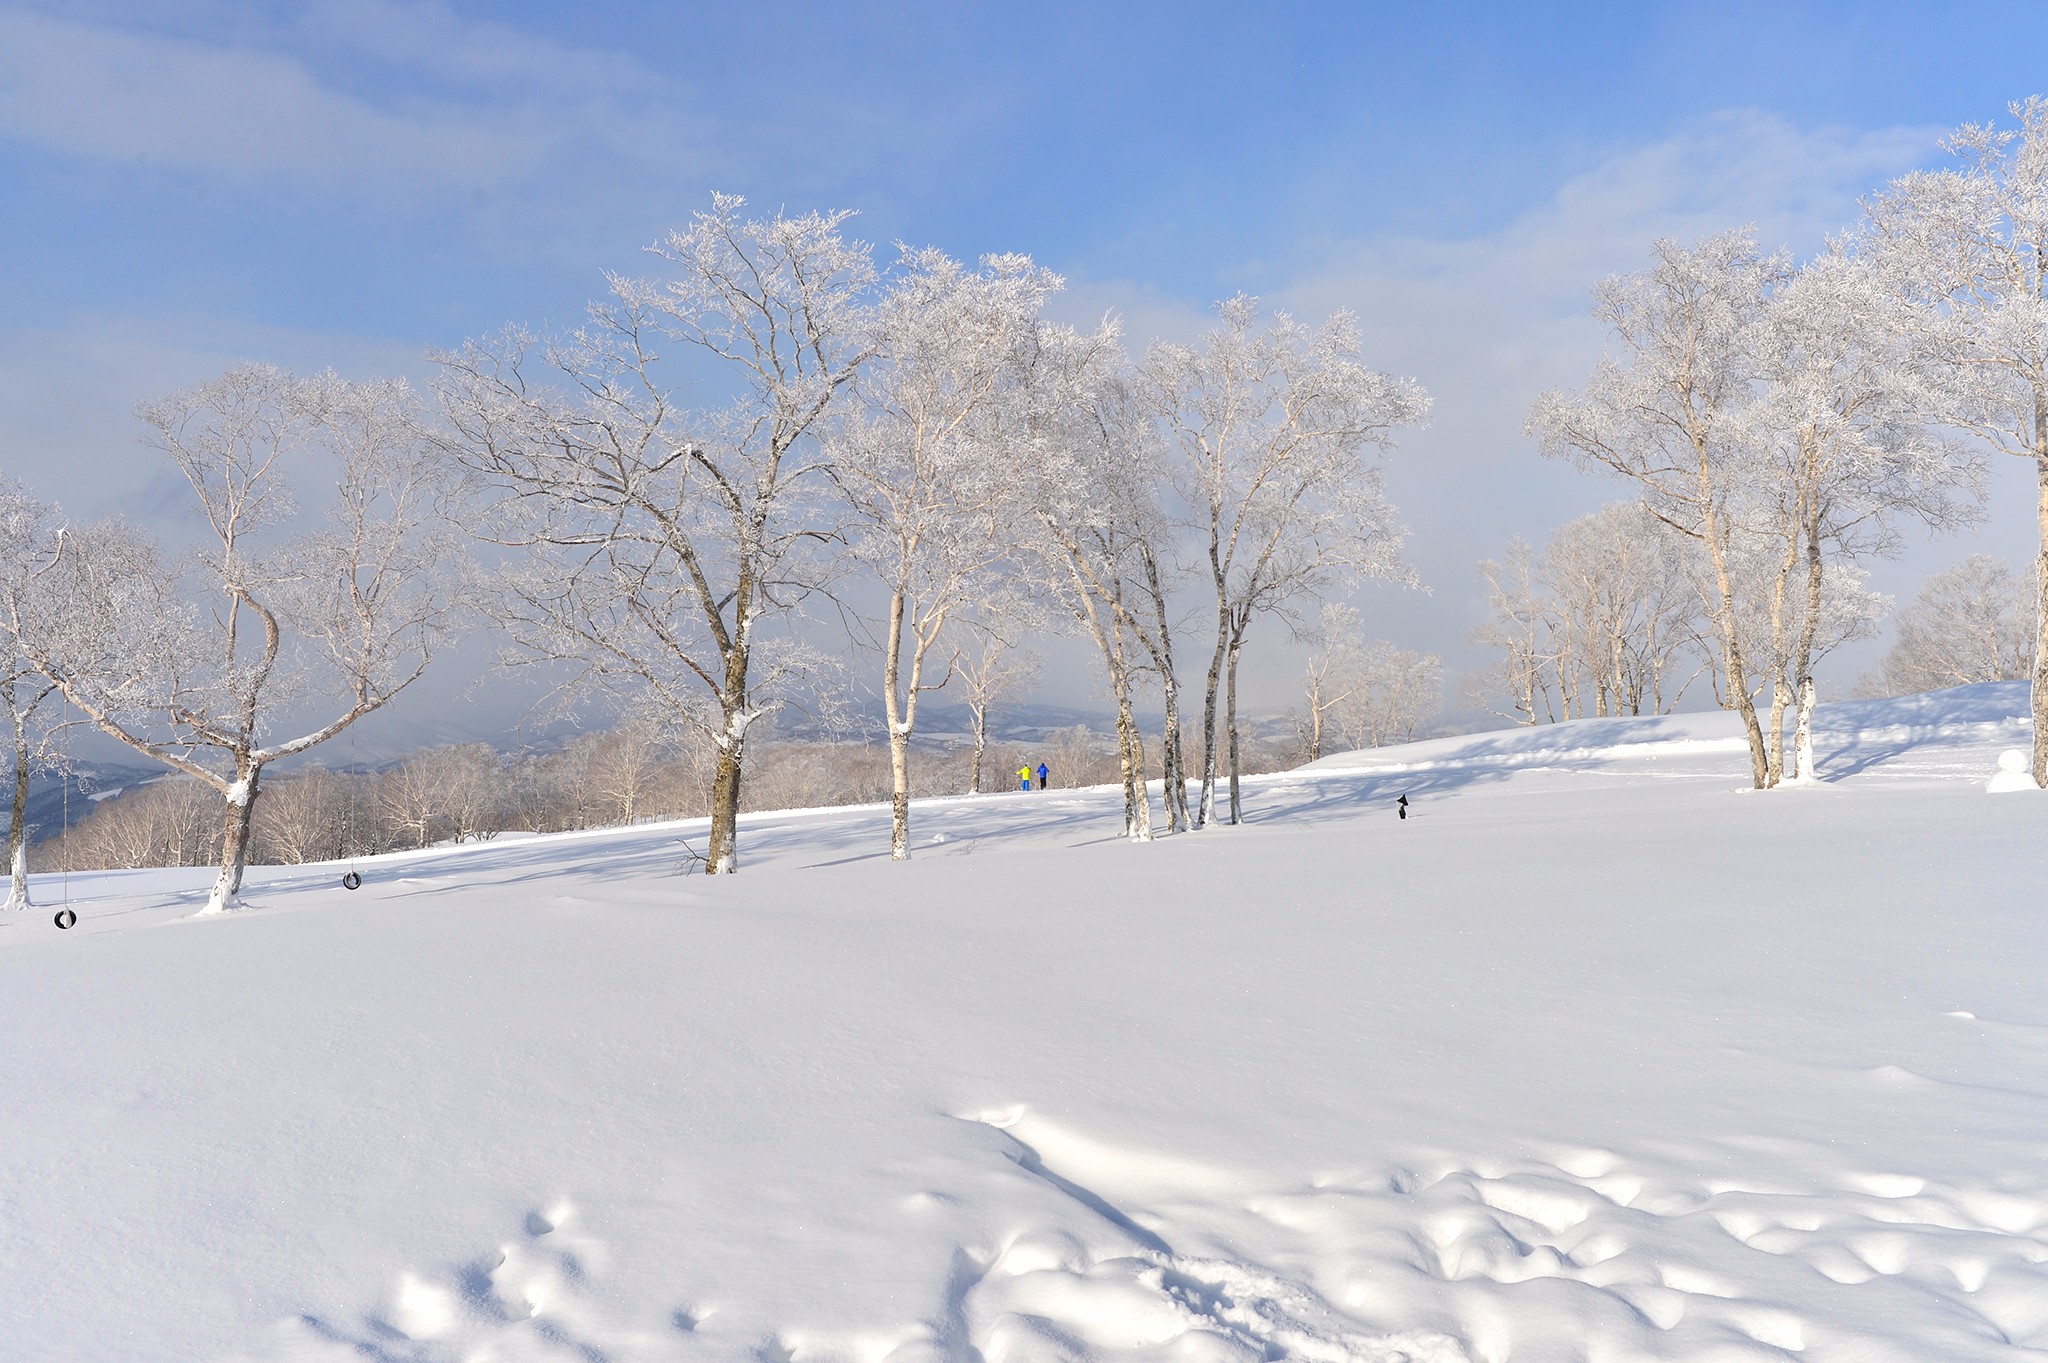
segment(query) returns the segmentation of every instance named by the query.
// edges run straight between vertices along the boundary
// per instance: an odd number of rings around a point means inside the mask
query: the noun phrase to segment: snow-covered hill
[[[50,925],[58,883],[38,881],[42,908],[0,930],[0,1357],[24,1360],[1011,1360],[1783,1360],[2020,1360],[2048,1352],[2048,796],[1983,794],[1998,751],[2025,742],[2025,688],[2007,685],[1822,709],[1821,785],[1757,795],[1730,716],[1589,722],[1357,754],[1247,784],[1250,825],[1128,846],[1111,790],[921,802],[914,863],[888,864],[885,810],[833,810],[746,818],[740,878],[677,877],[681,825],[495,843],[377,859],[351,895],[332,866],[252,872],[253,912],[197,921],[206,871],[72,876],[73,932]]]

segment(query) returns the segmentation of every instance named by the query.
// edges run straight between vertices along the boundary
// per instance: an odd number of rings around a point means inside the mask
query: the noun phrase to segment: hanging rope
[[[347,796],[344,815],[344,838],[349,866],[341,881],[344,888],[351,891],[359,889],[363,882],[356,865],[358,848],[355,832],[356,800],[360,774],[357,759],[357,738],[352,725],[349,730],[349,762]]]
[[[55,927],[66,931],[76,924],[77,916],[69,905],[69,883],[68,870],[71,851],[68,847],[60,867],[61,883],[61,907],[54,917]],[[62,835],[68,843],[70,798],[72,767],[67,736],[64,744],[59,773],[62,792]]]

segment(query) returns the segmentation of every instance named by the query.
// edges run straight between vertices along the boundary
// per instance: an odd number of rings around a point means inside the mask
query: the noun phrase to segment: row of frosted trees
[[[502,832],[547,833],[623,826],[651,820],[701,818],[708,812],[715,754],[708,744],[634,716],[607,730],[584,733],[550,750],[508,754],[482,742],[433,746],[372,772],[307,768],[270,779],[251,816],[250,860],[262,864],[298,864],[490,838]],[[222,838],[217,795],[197,780],[181,776],[159,779],[81,804],[72,825],[37,844],[39,868],[57,871],[216,864]],[[886,801],[893,780],[887,752],[871,743],[780,737],[755,745],[744,790],[749,811]],[[1116,778],[1115,756],[1103,736],[1078,727],[1047,735],[1028,748],[1012,743],[998,744],[990,758],[1014,770],[1023,760],[1049,760],[1065,784],[1090,784]],[[918,795],[957,794],[972,753],[960,744],[920,765]]]
[[[1717,703],[1729,708],[1706,604],[1718,587],[1689,543],[1633,503],[1616,503],[1559,528],[1540,550],[1517,538],[1501,558],[1480,564],[1489,611],[1472,637],[1498,651],[1493,663],[1468,679],[1467,698],[1508,720],[1527,725],[1591,717],[1669,713],[1692,685],[1705,679]],[[1881,698],[1981,682],[2031,679],[2036,662],[2036,571],[2032,563],[2019,571],[1989,555],[1975,554],[1928,578],[1913,601],[1889,614],[1893,642],[1877,665],[1855,683],[1858,697]],[[1865,590],[1863,574],[1852,565],[1838,565],[1828,574],[1813,657],[1823,657],[1841,643],[1874,636],[1889,601]],[[1765,655],[1771,638],[1767,614],[1745,623]],[[1740,600],[1769,599],[1746,582]]]
[[[1952,168],[1904,176],[1868,201],[1865,219],[1803,264],[1760,248],[1752,232],[1730,231],[1689,246],[1660,241],[1650,269],[1607,280],[1594,291],[1594,314],[1609,329],[1609,352],[1578,391],[1545,393],[1527,420],[1544,453],[1622,481],[1635,498],[1566,528],[1539,555],[1521,544],[1482,568],[1493,611],[1481,635],[1504,653],[1489,686],[1521,721],[1665,708],[1689,654],[1698,654],[1721,701],[1741,716],[1757,788],[1812,776],[1813,665],[1840,641],[1869,634],[1884,603],[1864,590],[1861,562],[1896,552],[1909,525],[1948,531],[1979,518],[1989,454],[2025,458],[2037,471],[2042,563],[2048,565],[2048,100],[2013,105],[2018,128],[1965,127],[1948,140]],[[2048,782],[2048,605],[2039,568],[2030,576],[2035,780]]]
[[[119,520],[76,527],[18,485],[4,491],[0,626],[8,635],[17,754],[17,894],[22,801],[36,734],[59,722],[88,725],[213,791],[221,806],[220,867],[208,911],[236,905],[269,767],[317,750],[405,692],[460,633],[483,622],[504,633],[506,662],[542,667],[558,699],[629,707],[712,753],[708,871],[731,872],[751,735],[783,706],[840,695],[818,624],[844,618],[872,666],[891,749],[892,854],[906,858],[919,701],[958,676],[980,723],[1006,640],[1062,623],[1093,639],[1115,707],[1130,836],[1153,830],[1138,709],[1157,697],[1168,829],[1239,818],[1237,670],[1256,623],[1367,574],[1399,576],[1398,535],[1372,456],[1429,407],[1417,384],[1367,367],[1348,314],[1311,326],[1233,298],[1200,342],[1127,351],[1113,323],[1077,330],[1043,316],[1062,281],[1021,255],[965,264],[923,249],[880,263],[838,212],[750,219],[738,198],[725,197],[654,247],[658,276],[617,276],[578,330],[545,336],[514,327],[439,354],[432,392],[247,366],[139,409],[152,441],[182,475],[197,513],[191,544],[170,548]],[[1197,752],[1183,738],[1186,708],[1199,711]],[[1184,666],[1201,688],[1183,699]]]

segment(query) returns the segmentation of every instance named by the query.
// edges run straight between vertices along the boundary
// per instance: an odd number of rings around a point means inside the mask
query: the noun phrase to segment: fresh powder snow
[[[0,1355],[12,1360],[627,1363],[637,1360],[1122,1360],[1467,1363],[1644,1360],[1966,1363],[2048,1357],[2048,794],[1985,795],[2000,752],[2028,741],[2026,685],[2000,684],[1818,710],[1817,784],[1756,794],[1734,716],[1593,720],[1359,752],[1246,783],[1250,824],[1130,845],[1114,788],[918,801],[914,861],[891,865],[886,806],[744,817],[741,877],[677,874],[702,822],[496,841],[365,860],[353,895],[334,866],[250,868],[243,912],[199,920],[212,869],[36,877],[37,907],[0,926]]]

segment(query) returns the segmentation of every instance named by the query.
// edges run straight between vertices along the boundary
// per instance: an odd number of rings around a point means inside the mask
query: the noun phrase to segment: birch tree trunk
[[[1236,713],[1238,663],[1242,648],[1243,626],[1233,630],[1228,651],[1227,670],[1226,724],[1228,751],[1229,824],[1235,825],[1241,822],[1240,771],[1240,749]]]
[[[706,874],[730,874],[737,871],[737,816],[739,811],[747,731],[754,717],[747,708],[748,647],[736,636],[725,657],[724,685],[720,693],[723,726],[716,743],[717,756],[711,795],[710,823],[706,856]]]
[[[909,712],[916,704],[917,658],[912,659],[912,689],[907,699],[901,692],[901,662],[906,604],[905,592],[900,586],[892,592],[889,627],[884,659],[884,695],[892,778],[891,860],[909,860],[910,770],[909,744],[913,719]]]
[[[1151,819],[1143,760],[1142,739],[1132,711],[1130,688],[1130,672],[1125,655],[1122,629],[1119,623],[1115,639],[1117,724],[1121,772],[1125,797],[1126,837],[1133,841],[1146,842],[1152,840]]]
[[[1169,832],[1177,832],[1192,825],[1185,787],[1185,757],[1177,682],[1169,671],[1163,684],[1165,711],[1162,733],[1162,792]]]
[[[1750,690],[1750,674],[1738,631],[1734,594],[1717,515],[1710,508],[1705,517],[1705,529],[1720,602],[1717,622],[1721,631],[1728,674],[1728,698],[1742,719],[1751,758],[1754,788],[1765,789],[1769,782],[1769,764],[1767,748]]]
[[[1795,730],[1795,757],[1796,767],[1793,780],[1802,783],[1816,780],[1812,746],[1812,723],[1816,692],[1814,679],[1809,675],[1800,678],[1798,696],[1798,715]]]
[[[1217,638],[1205,685],[1203,721],[1203,763],[1199,801],[1195,822],[1196,829],[1205,827],[1215,819],[1218,764],[1217,737],[1217,707],[1229,642],[1230,620],[1227,602],[1219,581]]]
[[[1821,554],[1818,519],[1808,519],[1806,548],[1807,568],[1805,615],[1793,660],[1798,689],[1798,712],[1795,730],[1795,781],[1806,782],[1816,779],[1811,742],[1812,723],[1816,689],[1812,675],[1813,657],[1820,621],[1825,564]]]
[[[17,717],[14,727],[15,776],[9,846],[10,889],[5,908],[14,910],[27,909],[30,905],[26,858],[26,836],[25,817],[30,778],[30,755],[25,726],[21,718]]]
[[[2032,771],[2037,785],[2048,789],[2048,395],[2037,395],[2036,407],[2037,513],[2039,544],[2036,569],[2037,593],[2037,624],[2034,673],[2031,689],[2031,707],[2034,737]]]
[[[1797,671],[1788,665],[1791,661],[1784,637],[1786,632],[1785,607],[1791,572],[1796,564],[1799,551],[1797,539],[1788,539],[1787,554],[1780,564],[1773,586],[1770,617],[1773,655],[1772,683],[1772,706],[1769,723],[1766,780],[1767,786],[1774,787],[1784,780],[1784,717],[1793,700],[1793,679]]]
[[[970,702],[970,711],[972,719],[973,744],[970,767],[969,795],[978,795],[982,793],[982,779],[987,743],[987,705]]]
[[[1142,550],[1148,590],[1153,603],[1157,645],[1155,663],[1160,673],[1165,711],[1162,739],[1162,760],[1163,794],[1168,832],[1177,832],[1192,825],[1185,789],[1185,758],[1179,703],[1179,691],[1166,598],[1158,567],[1157,557],[1148,543]]]

